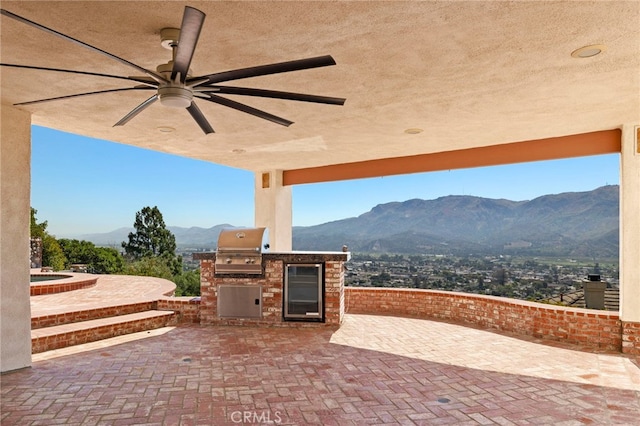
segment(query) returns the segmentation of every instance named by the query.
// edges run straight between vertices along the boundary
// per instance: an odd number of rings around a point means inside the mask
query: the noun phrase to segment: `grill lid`
[[[215,274],[262,274],[262,252],[268,250],[269,246],[268,241],[268,233],[266,228],[232,228],[222,230],[219,235],[215,265]]]
[[[268,233],[266,228],[262,227],[263,228],[232,228],[224,229],[220,232],[217,245],[217,249],[218,253],[231,251],[246,252],[252,252],[261,253],[263,249],[268,250]]]

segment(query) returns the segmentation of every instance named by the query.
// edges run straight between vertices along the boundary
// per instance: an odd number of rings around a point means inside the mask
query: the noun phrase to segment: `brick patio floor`
[[[635,360],[618,354],[596,354],[456,325],[425,320],[348,314],[340,330],[274,328],[181,326],[150,331],[66,349],[34,355],[33,367],[1,376],[1,425],[228,425],[239,424],[336,425],[475,425],[479,424],[520,425],[640,425],[640,371]]]

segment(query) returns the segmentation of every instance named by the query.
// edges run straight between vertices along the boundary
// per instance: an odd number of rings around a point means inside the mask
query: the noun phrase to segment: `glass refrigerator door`
[[[285,284],[285,318],[312,319],[322,319],[322,264],[291,264],[287,266],[287,272]]]

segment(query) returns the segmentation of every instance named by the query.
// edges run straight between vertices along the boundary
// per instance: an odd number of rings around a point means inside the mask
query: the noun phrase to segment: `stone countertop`
[[[351,259],[351,253],[349,252],[308,251],[288,251],[284,252],[266,252],[262,253],[263,259],[281,259],[287,262],[312,262],[335,261],[341,261],[346,262]],[[192,254],[194,260],[214,260],[216,256],[216,252],[196,252]]]

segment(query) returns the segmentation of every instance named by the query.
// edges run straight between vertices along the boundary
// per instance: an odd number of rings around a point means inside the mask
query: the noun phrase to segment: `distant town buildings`
[[[571,259],[559,259],[555,262],[550,259],[517,258],[508,256],[494,256],[462,257],[438,255],[367,255],[355,254],[347,266],[346,286],[414,288],[431,289],[500,296],[580,307],[584,307],[584,299],[582,291],[582,282],[591,272],[597,271],[607,283],[608,303],[606,309],[617,310],[616,296],[619,288],[618,265],[614,263],[607,264],[593,263]]]

